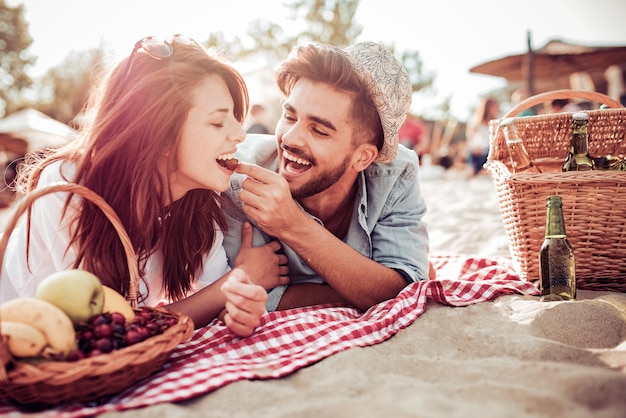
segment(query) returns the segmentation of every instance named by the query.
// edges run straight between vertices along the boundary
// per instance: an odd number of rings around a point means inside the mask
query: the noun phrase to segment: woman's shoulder
[[[38,183],[38,187],[43,187],[54,183],[63,182],[72,182],[74,177],[76,168],[76,163],[65,160],[57,160],[46,165],[41,172],[40,179]]]

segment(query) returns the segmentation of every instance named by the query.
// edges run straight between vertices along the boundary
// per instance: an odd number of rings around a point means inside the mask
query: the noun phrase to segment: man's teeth
[[[307,166],[311,164],[309,161],[305,160],[290,154],[288,152],[284,151],[283,152],[283,157],[288,160],[291,161],[298,163],[298,164]]]

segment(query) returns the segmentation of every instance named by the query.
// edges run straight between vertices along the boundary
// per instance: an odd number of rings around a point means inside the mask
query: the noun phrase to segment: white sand
[[[535,297],[510,295],[500,297],[494,301],[460,308],[429,302],[426,312],[413,324],[385,342],[374,346],[349,349],[280,379],[235,382],[198,398],[176,404],[162,404],[104,416],[153,417],[316,417],[560,417],[574,418],[581,417],[626,418],[626,294],[603,292],[579,291],[579,301],[542,303]],[[428,218],[433,252],[508,256],[508,249],[493,184],[489,177],[467,180],[424,180],[422,184],[430,209]]]
[[[626,418],[626,294],[580,291],[577,302],[540,303],[536,297],[518,296],[502,296],[494,301],[460,308],[429,302],[426,312],[413,324],[385,342],[371,347],[349,349],[280,379],[236,382],[198,398],[177,404],[163,404],[106,416],[159,417],[462,417],[587,417]],[[493,185],[490,176],[468,180],[424,180],[421,187],[431,209],[426,218],[430,226],[432,252],[508,256],[508,247]]]
[[[509,256],[509,250],[498,202],[494,183],[489,176],[480,176],[466,180],[457,171],[448,171],[444,177],[421,181],[422,193],[425,197],[428,209],[425,219],[428,225],[430,238],[431,253],[454,253],[484,256]]]

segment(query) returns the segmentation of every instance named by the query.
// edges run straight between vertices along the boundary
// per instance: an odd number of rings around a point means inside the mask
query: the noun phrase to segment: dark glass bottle
[[[505,138],[508,151],[512,165],[512,169],[514,173],[526,172],[531,173],[541,173],[541,171],[538,167],[534,165],[518,132],[514,118],[505,118],[501,123]]]
[[[621,156],[604,155],[604,156],[597,157],[593,157],[595,169],[600,170],[625,171],[626,171],[626,160]]]
[[[589,153],[588,120],[588,114],[585,112],[578,112],[573,114],[573,121],[571,143],[569,152],[562,167],[562,171],[586,171],[595,169],[594,162]]]
[[[539,258],[540,268],[540,289],[541,301],[551,301],[572,300],[576,298],[575,260],[573,248],[567,238],[566,234],[562,208],[562,200],[560,196],[549,196],[546,203],[547,207],[545,238],[540,250]]]

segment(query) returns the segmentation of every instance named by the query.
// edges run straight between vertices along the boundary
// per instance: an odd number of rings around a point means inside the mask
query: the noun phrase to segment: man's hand
[[[432,262],[429,261],[429,271],[428,275],[429,280],[436,280],[436,271],[432,263]]]
[[[242,229],[242,242],[240,250],[234,262],[234,268],[239,268],[245,272],[251,282],[259,285],[268,290],[280,285],[288,284],[289,280],[288,276],[287,257],[283,254],[276,254],[281,248],[280,243],[276,240],[258,247],[252,247],[252,239],[253,235],[252,228],[249,222],[244,222]]]
[[[293,199],[287,181],[279,174],[256,165],[240,163],[235,171],[248,176],[242,183],[242,189],[238,195],[244,204],[243,209],[246,215],[252,220],[267,234],[279,237],[281,233],[291,228],[304,213]]]
[[[238,336],[245,337],[249,336],[253,333],[255,328],[259,325],[261,316],[266,312],[266,305],[268,297],[267,292],[260,286],[251,283],[249,279],[243,271],[238,269],[233,269],[229,277],[221,286],[221,290],[226,298],[224,321],[227,327]]]

